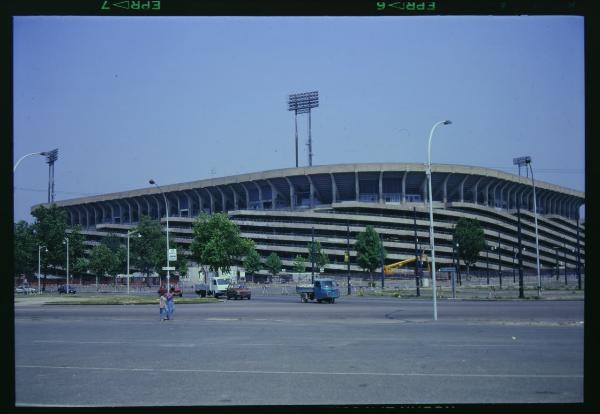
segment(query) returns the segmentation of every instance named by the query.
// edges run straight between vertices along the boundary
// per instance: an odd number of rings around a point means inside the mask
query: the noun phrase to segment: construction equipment
[[[394,274],[394,270],[399,268],[405,265],[413,262],[417,260],[417,258],[416,257],[412,257],[407,259],[400,261],[387,265],[384,266],[384,274],[387,275],[392,275]],[[426,255],[423,255],[422,260],[427,263],[428,271],[429,269],[429,264],[428,259]]]

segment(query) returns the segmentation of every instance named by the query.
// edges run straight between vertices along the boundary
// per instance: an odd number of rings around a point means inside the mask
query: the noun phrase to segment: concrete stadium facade
[[[422,244],[429,244],[429,222],[426,165],[412,163],[369,163],[328,165],[275,170],[161,186],[169,202],[169,236],[185,246],[191,243],[193,222],[200,213],[225,212],[240,228],[243,236],[252,239],[263,259],[273,251],[279,255],[286,269],[290,269],[296,254],[307,256],[307,245],[314,229],[314,239],[320,242],[331,263],[326,267],[328,273],[346,273],[344,255],[349,237],[351,270],[354,274],[363,271],[356,264],[356,253],[352,250],[358,234],[371,224],[382,237],[387,254],[386,264],[415,256],[415,235]],[[482,253],[474,269],[511,270],[517,265],[517,203],[520,203],[524,269],[536,269],[536,252],[533,206],[533,189],[529,178],[480,167],[436,164],[432,166],[432,188],[436,253],[436,263],[439,267],[450,266],[453,260],[452,234],[455,223],[462,217],[478,219],[484,229],[487,244],[496,250]],[[540,261],[542,269],[554,268],[558,261],[573,269],[585,263],[585,228],[579,219],[579,209],[585,202],[584,193],[536,180]],[[144,214],[166,225],[165,201],[157,188],[149,187],[130,191],[59,201],[54,204],[66,210],[68,225],[81,225],[89,246],[96,244],[103,237],[111,233],[124,236]]]

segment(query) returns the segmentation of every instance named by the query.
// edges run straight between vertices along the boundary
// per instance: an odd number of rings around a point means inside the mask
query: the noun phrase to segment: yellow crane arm
[[[407,259],[400,261],[384,266],[384,273],[387,274],[393,274],[393,270],[397,268],[399,268],[407,264],[414,262],[416,260],[415,256]],[[427,256],[424,255],[423,258],[424,261],[427,261]]]

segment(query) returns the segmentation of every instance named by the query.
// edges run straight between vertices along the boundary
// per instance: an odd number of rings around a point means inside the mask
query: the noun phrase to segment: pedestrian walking
[[[173,319],[174,307],[174,290],[175,290],[172,286],[168,292],[167,291],[166,298],[167,318],[168,320]]]
[[[166,298],[164,294],[161,294],[159,300],[159,302],[160,320],[163,321],[168,318],[167,317],[167,302]]]

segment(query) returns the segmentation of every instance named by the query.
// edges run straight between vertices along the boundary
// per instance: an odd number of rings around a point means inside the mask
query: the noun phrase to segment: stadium
[[[285,270],[291,270],[296,255],[307,256],[307,244],[313,238],[320,243],[330,262],[324,270],[329,274],[347,274],[345,255],[349,243],[350,270],[354,274],[366,274],[356,263],[356,253],[353,248],[357,235],[371,224],[380,235],[387,253],[386,265],[415,256],[415,245],[427,252],[429,241],[429,213],[426,165],[413,163],[367,163],[326,165],[272,170],[161,186],[162,191],[168,200],[169,236],[183,246],[191,244],[193,222],[200,213],[224,212],[240,227],[242,236],[253,240],[263,260],[273,251],[280,257]],[[452,266],[454,256],[452,233],[457,220],[462,217],[477,219],[484,229],[487,248],[471,269],[513,272],[518,264],[518,241],[517,204],[521,221],[523,254],[523,266],[526,272],[536,272],[536,248],[532,182],[530,178],[475,166],[431,164],[436,267]],[[549,274],[559,268],[579,270],[585,266],[585,227],[579,218],[579,209],[585,202],[584,193],[542,181],[536,181],[540,269]],[[135,227],[142,214],[159,221],[166,227],[166,204],[159,188],[150,187],[128,191],[59,201],[55,205],[66,210],[68,225],[80,225],[88,246],[93,245],[110,233],[126,237],[127,231]]]

